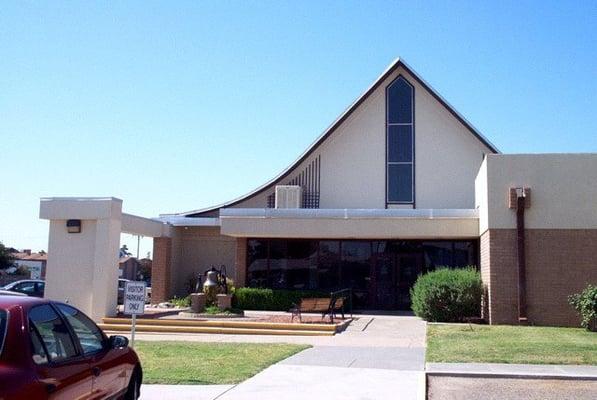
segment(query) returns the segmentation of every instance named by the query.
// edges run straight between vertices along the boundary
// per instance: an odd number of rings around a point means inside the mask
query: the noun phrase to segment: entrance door
[[[374,259],[374,283],[372,286],[372,294],[370,303],[377,309],[390,310],[411,310],[410,291],[418,276],[422,271],[423,263],[423,255],[420,253],[390,253],[378,254]]]
[[[369,303],[375,308],[385,310],[392,310],[396,309],[396,299],[397,287],[396,283],[397,277],[397,272],[396,255],[392,253],[387,253],[383,254],[377,254],[373,261],[375,265],[374,272],[374,283],[372,287],[373,300]]]
[[[396,255],[397,274],[396,291],[396,307],[400,310],[410,310],[411,308],[410,290],[421,273],[423,265],[423,254],[419,253],[400,253]]]

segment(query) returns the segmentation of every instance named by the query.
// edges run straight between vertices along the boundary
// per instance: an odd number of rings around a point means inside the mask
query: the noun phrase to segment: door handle
[[[47,383],[45,386],[46,390],[48,394],[54,393],[57,389],[57,385],[52,383]]]
[[[95,378],[96,377],[100,376],[101,373],[101,369],[98,367],[93,367],[92,370],[92,374]]]

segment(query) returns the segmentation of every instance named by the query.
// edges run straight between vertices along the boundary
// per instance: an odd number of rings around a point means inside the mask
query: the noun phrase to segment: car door
[[[65,318],[75,335],[82,351],[83,355],[89,360],[92,374],[92,390],[94,399],[101,399],[114,397],[127,388],[127,369],[132,369],[132,367],[121,359],[121,353],[117,350],[111,349],[107,339],[100,329],[92,320],[79,310],[66,304],[56,303],[55,305]]]
[[[89,399],[92,391],[92,379],[89,361],[80,355],[68,327],[53,307],[48,304],[31,307],[28,313],[29,321],[29,333],[31,341],[32,355],[38,380],[44,384],[48,393],[48,398],[54,400]]]
[[[21,293],[25,294],[29,296],[35,296],[36,290],[36,286],[35,282],[24,282],[18,284],[14,286],[12,290]]]
[[[42,298],[44,297],[45,287],[45,282],[36,282],[36,292],[35,296],[38,297]]]

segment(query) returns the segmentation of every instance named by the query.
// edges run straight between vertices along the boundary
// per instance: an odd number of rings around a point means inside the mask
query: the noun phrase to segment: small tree
[[[597,286],[588,285],[582,292],[569,296],[569,302],[576,310],[580,314],[581,320],[581,326],[588,330],[597,331]]]
[[[2,242],[0,242],[0,269],[6,269],[12,266],[14,261],[14,258],[10,252],[9,249],[4,246]]]

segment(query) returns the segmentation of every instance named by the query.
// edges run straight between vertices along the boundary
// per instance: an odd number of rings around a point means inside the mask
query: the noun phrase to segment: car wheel
[[[138,368],[135,368],[131,376],[127,390],[124,397],[125,400],[137,400],[140,395],[140,385],[141,385]]]

